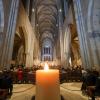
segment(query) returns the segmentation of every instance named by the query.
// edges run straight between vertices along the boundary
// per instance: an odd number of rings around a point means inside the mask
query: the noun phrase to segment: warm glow
[[[47,63],[45,63],[44,70],[49,70],[49,68]]]

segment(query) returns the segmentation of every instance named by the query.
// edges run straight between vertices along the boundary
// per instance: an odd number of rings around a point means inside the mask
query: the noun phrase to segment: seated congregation
[[[85,94],[92,98],[92,100],[96,100],[95,99],[97,96],[100,97],[100,73],[98,71],[94,70],[85,70],[80,66],[74,67],[70,67],[66,69],[61,67],[62,66],[58,66],[54,67],[52,66],[49,68],[54,69],[59,69],[60,74],[59,77],[60,75],[59,81],[60,79],[60,84],[70,82],[81,82],[82,84],[81,90],[83,95],[85,95]],[[4,69],[4,70],[0,72],[0,100],[6,100],[7,97],[12,95],[13,91],[13,84],[34,84],[35,86],[36,78],[35,80],[36,75],[36,71],[40,69],[43,69],[43,67],[39,66],[35,66],[35,65],[32,67],[25,67],[21,65],[17,65],[19,66],[10,67],[12,68],[10,70]]]
[[[100,73],[97,71],[92,70],[94,71],[92,71],[88,70],[83,74],[82,79],[83,83],[82,84],[82,88],[81,86],[82,93],[83,95],[87,95],[93,100],[95,100],[95,98],[100,97]]]

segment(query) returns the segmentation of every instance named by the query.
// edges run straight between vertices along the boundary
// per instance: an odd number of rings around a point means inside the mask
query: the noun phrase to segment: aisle
[[[64,83],[62,84],[61,84],[60,88],[61,92],[61,96],[62,94],[64,98],[66,100],[87,100],[87,97],[83,96],[81,93],[80,89],[81,83]],[[14,85],[13,94],[9,100],[31,100],[32,98],[33,95],[34,97],[35,93],[35,85],[29,84],[16,84]]]
[[[81,83],[74,82],[72,83],[64,83],[60,85],[61,94],[62,94],[65,100],[86,100],[89,98],[87,97],[82,95],[80,88],[81,88]]]

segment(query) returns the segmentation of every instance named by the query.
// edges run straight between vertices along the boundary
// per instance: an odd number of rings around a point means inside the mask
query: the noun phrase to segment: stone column
[[[66,0],[64,0],[64,8],[65,16],[66,16],[68,12],[67,13],[68,9],[68,5]]]
[[[4,33],[0,32],[0,58],[2,58],[2,54],[3,42],[3,34]],[[2,67],[0,64],[0,69],[1,71]],[[0,63],[1,65],[1,61],[0,59]]]
[[[65,63],[64,67],[66,68],[69,67],[69,61],[70,55],[71,41],[71,35],[70,31],[68,27],[68,26],[67,24],[64,30],[64,52],[65,56],[64,54],[65,59]]]
[[[54,61],[57,59],[56,56],[56,48],[55,45],[52,51],[53,51],[53,57],[52,57]],[[58,49],[58,48],[57,47],[57,49]]]
[[[92,67],[94,67],[96,69],[100,70],[100,7],[99,3],[100,5],[100,0],[91,0],[91,2],[89,2],[88,9],[88,20],[87,18],[88,22],[87,21],[88,28],[89,42],[89,44],[90,48],[89,48],[91,53],[91,57],[92,61],[91,59]]]
[[[58,30],[59,33],[58,34],[60,38],[60,47],[61,59],[62,65],[64,61],[64,43],[63,39],[64,41],[63,37],[64,39],[63,34],[63,22],[62,9],[60,0],[58,2],[59,6],[58,4],[58,22],[59,26],[58,24],[59,28],[59,32]]]
[[[4,10],[2,0],[0,2],[0,35],[1,33],[2,31],[3,33],[4,25]]]
[[[81,0],[73,0],[75,13],[75,17],[76,21],[78,34],[80,45],[80,51],[83,64],[83,65],[85,68],[89,68],[90,69],[92,65],[91,64],[89,54],[89,50],[87,42],[88,44],[87,40],[86,31],[84,24],[85,26],[82,13],[81,5],[80,1],[81,3]]]
[[[10,63],[12,56],[13,47],[14,39],[16,25],[17,19],[18,10],[19,6],[19,0],[12,0],[10,11],[10,14],[8,20],[8,25],[7,32],[5,36],[5,38],[3,50],[1,62],[1,66],[3,67],[6,66],[9,70]]]
[[[3,4],[2,0],[0,2],[0,58],[2,57],[2,53],[3,43],[3,37],[4,33],[3,35],[4,25],[4,11]],[[0,65],[0,71],[2,68],[1,67],[3,66]],[[1,64],[1,60],[0,59],[0,64]]]
[[[29,17],[30,4],[30,0],[26,0],[25,7],[26,11]]]

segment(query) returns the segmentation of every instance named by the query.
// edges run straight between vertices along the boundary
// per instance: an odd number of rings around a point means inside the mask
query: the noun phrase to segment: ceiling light
[[[34,12],[35,11],[33,7],[32,12]]]
[[[59,12],[62,12],[62,9],[59,9]]]

